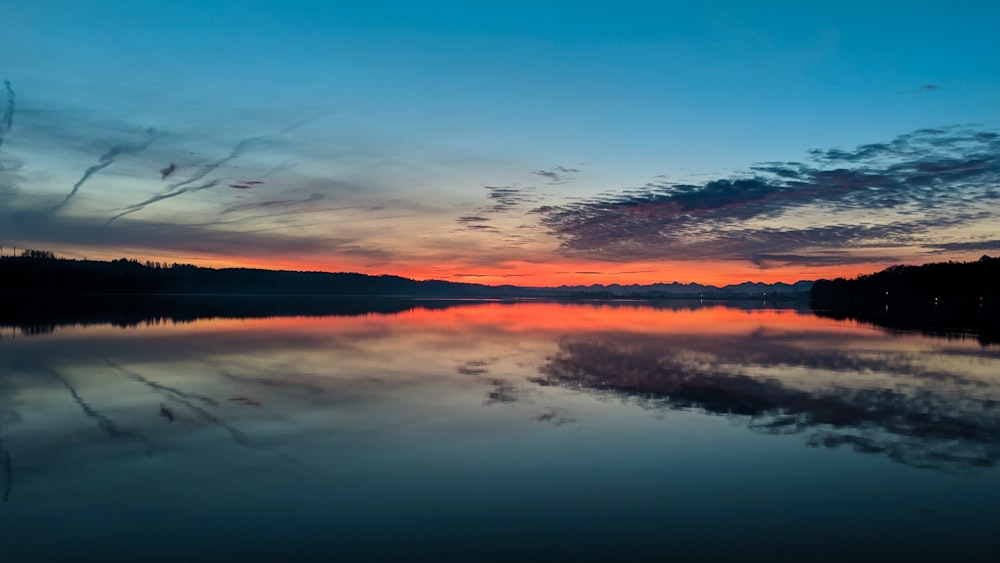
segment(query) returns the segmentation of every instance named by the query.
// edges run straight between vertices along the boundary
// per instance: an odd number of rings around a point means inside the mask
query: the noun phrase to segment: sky
[[[1000,4],[992,1],[906,2],[592,2],[192,1],[0,0],[0,234],[4,255],[30,247],[70,258],[110,259],[125,257],[172,263],[394,274],[415,278],[516,285],[776,282],[858,275],[896,264],[975,259],[1000,254],[1000,91]]]

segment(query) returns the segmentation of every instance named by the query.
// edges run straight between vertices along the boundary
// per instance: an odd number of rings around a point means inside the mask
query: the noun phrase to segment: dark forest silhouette
[[[967,333],[976,335],[984,344],[1000,343],[1000,257],[983,256],[976,262],[951,262],[935,263],[918,266],[898,265],[873,274],[863,275],[853,279],[818,280],[814,283],[811,293],[811,306],[817,314],[839,319],[853,319],[901,330],[920,330],[929,334],[950,334]]]
[[[430,296],[467,297],[483,296],[486,286],[439,281],[419,281],[391,275],[286,271],[240,268],[215,269],[182,264],[169,265],[124,258],[112,261],[74,260],[56,258],[51,252],[29,250],[16,257],[4,257],[0,262],[0,293],[118,294],[186,294],[297,295]],[[493,295],[504,295],[505,287],[491,288]]]
[[[812,290],[813,301],[835,302],[845,300],[885,303],[920,302],[930,303],[973,304],[996,300],[1000,291],[1000,257],[983,256],[976,262],[947,262],[926,264],[921,266],[897,265],[876,273],[859,276],[853,279],[820,280],[814,283]]]

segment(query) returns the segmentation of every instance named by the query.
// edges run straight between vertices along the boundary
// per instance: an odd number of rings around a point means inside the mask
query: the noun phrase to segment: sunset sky
[[[365,272],[494,284],[542,285],[610,283],[786,281],[855,275],[895,264],[969,259],[1000,254],[1000,4],[992,0],[935,2],[645,2],[134,1],[36,0],[4,3],[0,22],[0,140],[0,242],[9,256],[13,247],[43,249],[68,258],[133,258],[204,265]]]

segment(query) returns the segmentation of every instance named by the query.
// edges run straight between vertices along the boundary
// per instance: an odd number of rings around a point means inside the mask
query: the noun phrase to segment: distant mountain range
[[[125,294],[332,295],[462,298],[650,299],[698,299],[721,300],[752,299],[758,300],[808,299],[813,281],[769,284],[749,282],[721,287],[698,284],[662,283],[646,285],[602,285],[549,287],[495,286],[434,280],[419,281],[397,276],[349,273],[299,272],[239,268],[217,269],[175,264],[168,265],[122,258],[114,261],[73,260],[57,258],[50,252],[28,251],[21,256],[0,258],[0,293]]]

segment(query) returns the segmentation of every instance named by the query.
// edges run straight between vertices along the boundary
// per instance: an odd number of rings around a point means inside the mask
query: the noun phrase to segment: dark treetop
[[[952,262],[927,264],[922,266],[894,266],[879,272],[851,279],[819,280],[814,283],[811,293],[811,306],[819,314],[836,318],[852,318],[896,329],[916,329],[932,333],[946,333],[965,332],[976,334],[984,343],[1000,343],[1000,257],[984,256],[977,261],[964,263]]]

